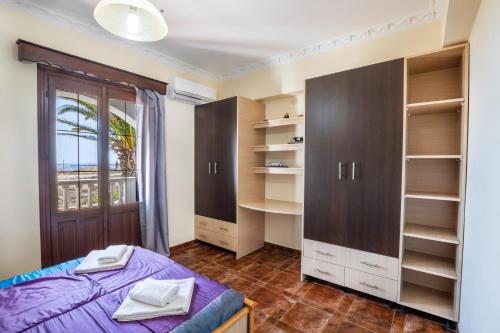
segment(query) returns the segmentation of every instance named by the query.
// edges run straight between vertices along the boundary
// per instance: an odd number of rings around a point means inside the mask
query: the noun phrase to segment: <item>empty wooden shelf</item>
[[[266,212],[281,214],[294,215],[302,215],[302,203],[286,201],[267,199],[262,199],[264,200],[257,201],[240,203],[240,207]]]
[[[455,99],[439,100],[435,101],[416,103],[407,104],[407,109],[410,115],[433,114],[439,113],[454,112],[460,111],[464,102],[464,98],[457,98]]]
[[[303,168],[285,167],[255,167],[253,168],[255,173],[270,174],[295,175],[302,174],[303,172]]]
[[[407,155],[406,158],[407,160],[418,159],[452,159],[459,160],[463,157],[460,155]]]
[[[405,268],[421,272],[455,280],[457,279],[457,275],[455,267],[455,264],[453,259],[446,258],[417,252],[406,250],[402,262],[402,267]]]
[[[457,195],[449,194],[432,193],[420,192],[407,192],[405,195],[406,198],[413,198],[418,199],[433,200],[452,201],[457,202],[461,201],[459,197]]]
[[[292,118],[285,118],[269,120],[253,123],[253,127],[257,129],[260,128],[266,128],[284,126],[290,126],[300,124],[304,124],[304,117],[294,117]]]
[[[453,244],[459,244],[459,241],[456,232],[452,229],[443,228],[439,227],[429,226],[417,224],[407,223],[404,228],[404,236],[413,238],[430,240],[435,241]]]
[[[437,315],[450,320],[456,320],[454,312],[453,297],[451,293],[449,293],[435,289],[422,286],[406,282],[404,282],[402,286],[400,298],[400,303],[406,306],[419,310]]]
[[[263,152],[282,151],[296,151],[303,150],[304,148],[304,144],[273,144],[271,145],[261,145],[253,146],[253,151],[256,152]]]

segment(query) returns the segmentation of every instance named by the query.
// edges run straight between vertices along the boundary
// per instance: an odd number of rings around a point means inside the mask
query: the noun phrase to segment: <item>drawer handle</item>
[[[328,276],[332,276],[333,275],[329,272],[320,270],[321,269],[315,269],[315,271],[321,274],[323,274]]]
[[[378,286],[366,283],[367,282],[360,282],[359,284],[373,289],[380,290],[382,289],[378,287]]]
[[[319,250],[316,250],[316,254],[317,252],[318,254],[330,257],[335,257],[334,255],[328,252],[324,252]]]
[[[228,228],[223,227],[219,227],[220,230],[224,231],[228,231]]]
[[[367,266],[377,268],[381,268],[381,266],[377,264],[370,263],[365,261],[361,261],[360,263]]]
[[[198,222],[202,225],[206,225],[208,223],[204,221],[202,221]]]
[[[202,238],[207,238],[207,236],[203,234],[199,234],[199,237]]]
[[[220,240],[219,242],[222,244],[226,245],[230,244],[228,242]]]

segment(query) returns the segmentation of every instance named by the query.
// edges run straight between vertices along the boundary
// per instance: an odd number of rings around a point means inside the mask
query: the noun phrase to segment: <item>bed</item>
[[[64,331],[81,332],[170,332],[177,333],[192,332],[241,333],[253,332],[254,307],[255,303],[228,287],[192,271],[174,261],[137,246],[126,267],[120,270],[83,274],[76,274],[72,271],[83,259],[78,259],[40,270],[19,275],[0,282],[0,332],[60,332]],[[163,279],[181,279],[195,277],[195,286],[189,314],[181,316],[171,316],[139,321],[119,322],[112,319],[113,314],[136,282],[148,277]]]

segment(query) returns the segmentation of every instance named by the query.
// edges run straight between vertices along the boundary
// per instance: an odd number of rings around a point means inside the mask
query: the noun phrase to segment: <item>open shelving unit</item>
[[[303,181],[303,158],[304,144],[288,144],[291,138],[297,136],[303,136],[305,120],[304,113],[304,91],[265,97],[257,100],[264,105],[264,115],[250,124],[253,129],[252,137],[253,143],[247,153],[254,155],[255,164],[246,166],[253,174],[253,183],[264,184],[258,190],[253,192],[252,200],[240,200],[238,204],[240,208],[244,210],[243,214],[260,214],[265,213],[266,239],[273,240],[273,233],[277,234],[282,232],[283,225],[290,225],[291,230],[298,229],[297,223],[301,223],[301,218],[303,209],[301,188]],[[281,161],[290,167],[271,167],[265,166],[272,161]],[[289,114],[289,118],[284,118],[285,113]]]
[[[406,59],[406,96],[404,128],[403,188],[402,199],[400,258],[400,281],[399,300],[401,304],[454,321],[458,321],[462,257],[464,213],[464,201],[467,153],[468,95],[468,44],[461,44],[443,50]]]

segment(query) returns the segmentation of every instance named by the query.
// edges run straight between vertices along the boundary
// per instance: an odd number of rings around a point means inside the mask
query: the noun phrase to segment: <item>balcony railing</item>
[[[94,178],[89,178],[85,179],[62,179],[58,180],[58,204],[60,211],[76,210],[74,209],[97,207],[99,206],[99,195],[98,179]],[[109,183],[110,200],[112,205],[118,205],[130,202],[136,202],[136,177],[111,177]],[[79,196],[78,194],[79,187]]]

